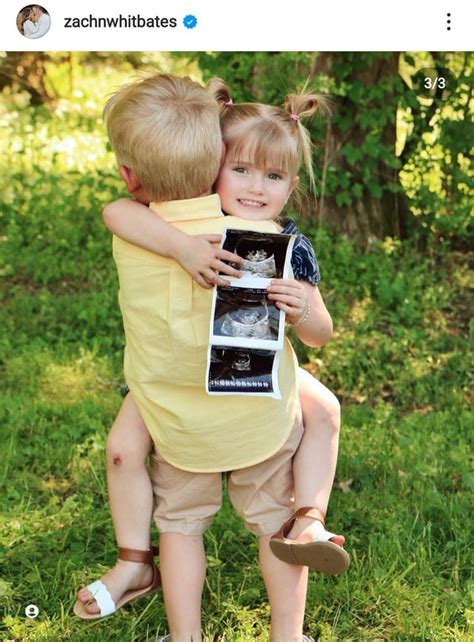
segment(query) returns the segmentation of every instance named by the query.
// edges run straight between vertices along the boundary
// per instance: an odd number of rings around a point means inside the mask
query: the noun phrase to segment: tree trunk
[[[406,200],[402,191],[396,192],[387,189],[387,184],[399,184],[398,169],[391,168],[379,158],[372,173],[371,183],[377,182],[379,194],[375,197],[369,190],[362,174],[364,158],[351,165],[341,153],[342,146],[349,145],[358,150],[371,130],[363,129],[357,124],[356,117],[359,109],[370,109],[370,103],[353,102],[349,95],[343,95],[338,103],[338,114],[343,113],[351,124],[344,132],[333,121],[328,120],[325,141],[322,189],[318,211],[318,219],[331,228],[354,239],[362,246],[366,246],[376,239],[382,239],[387,236],[405,238],[408,212]],[[398,54],[374,56],[371,65],[364,69],[356,68],[351,57],[344,61],[344,55],[325,53],[318,55],[312,73],[330,73],[337,55],[337,65],[347,64],[350,71],[347,82],[358,82],[367,87],[372,87],[385,77],[398,75]],[[339,173],[350,173],[352,185],[358,183],[362,185],[362,195],[357,198],[353,197],[350,205],[338,205],[336,199],[337,193],[325,195],[325,174],[331,166]],[[392,91],[379,100],[387,104],[388,116],[378,136],[378,143],[387,147],[395,155],[397,110],[396,83],[392,83]],[[384,103],[378,102],[376,108],[380,110]]]

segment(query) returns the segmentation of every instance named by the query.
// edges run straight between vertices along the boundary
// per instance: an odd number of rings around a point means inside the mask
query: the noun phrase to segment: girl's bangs
[[[228,150],[233,160],[240,163],[249,163],[261,168],[276,170],[289,174],[293,177],[296,173],[297,163],[297,157],[294,142],[284,131],[270,123],[256,123],[253,127],[240,130],[237,135],[230,137],[227,142]]]

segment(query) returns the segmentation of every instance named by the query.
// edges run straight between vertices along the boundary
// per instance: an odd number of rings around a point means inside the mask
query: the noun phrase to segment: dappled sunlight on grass
[[[79,489],[80,488],[91,487],[95,486],[97,491],[101,490],[104,496],[106,495],[105,484],[105,434],[96,434],[91,435],[83,442],[76,445],[71,454],[71,457],[67,467],[68,473]]]
[[[113,386],[113,382],[104,367],[104,363],[93,354],[82,350],[81,356],[66,363],[49,362],[45,366],[41,376],[38,390],[40,399],[63,404],[72,404],[87,396],[93,398],[109,392]]]
[[[407,354],[405,365],[410,372],[410,376],[416,378],[429,375],[437,370],[441,367],[442,363],[440,358],[433,358],[432,354],[413,355]]]
[[[71,488],[71,482],[66,479],[60,479],[55,476],[49,476],[48,478],[43,480],[41,485],[43,490],[60,495],[67,493]]]
[[[121,379],[116,377],[121,374],[113,371],[113,365],[109,359],[97,355],[96,351],[79,348],[78,352],[60,357],[54,352],[44,349],[35,350],[31,349],[27,359],[22,355],[11,356],[4,365],[3,378],[4,389],[20,389],[25,393],[31,394],[33,401],[51,403],[60,406],[66,406],[86,401],[90,402],[99,401],[108,401],[111,408],[114,404],[113,393],[117,391]]]

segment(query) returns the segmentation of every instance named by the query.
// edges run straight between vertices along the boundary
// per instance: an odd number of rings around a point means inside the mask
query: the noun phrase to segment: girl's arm
[[[121,199],[106,206],[103,212],[103,218],[106,226],[114,234],[124,240],[161,256],[175,259],[188,274],[203,288],[211,288],[214,284],[226,286],[229,282],[217,274],[218,271],[231,276],[238,277],[240,273],[223,261],[241,262],[240,257],[218,247],[221,235],[201,235],[191,236],[183,232],[171,224],[164,221],[161,217],[144,205],[130,199]]]
[[[332,320],[322,298],[318,288],[306,281],[301,281],[293,279],[274,279],[268,288],[269,298],[275,301],[276,306],[286,313],[288,322],[292,324],[296,333],[302,342],[311,347],[320,347],[327,343],[332,336],[333,330]]]

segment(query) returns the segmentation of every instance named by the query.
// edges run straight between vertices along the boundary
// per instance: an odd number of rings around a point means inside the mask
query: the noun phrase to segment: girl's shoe
[[[333,575],[339,574],[347,570],[350,563],[350,557],[343,547],[331,541],[336,535],[325,530],[311,542],[303,543],[290,539],[286,537],[291,530],[296,520],[301,517],[309,517],[319,521],[324,525],[324,515],[317,508],[305,507],[296,511],[293,515],[270,540],[270,547],[275,556],[287,563],[306,566],[314,570]]]
[[[149,585],[143,588],[134,590],[127,591],[117,603],[115,604],[107,587],[101,580],[97,580],[86,587],[92,595],[90,602],[95,600],[100,610],[100,613],[89,613],[86,609],[87,604],[78,599],[73,608],[75,615],[85,620],[93,620],[106,617],[114,613],[123,606],[135,599],[151,594],[161,587],[161,580],[160,573],[153,560],[154,555],[158,554],[158,549],[154,547],[145,551],[132,549],[119,548],[119,559],[127,561],[150,565],[153,571],[152,580]]]
[[[304,642],[314,642],[314,639],[308,636],[303,635],[302,640]]]

